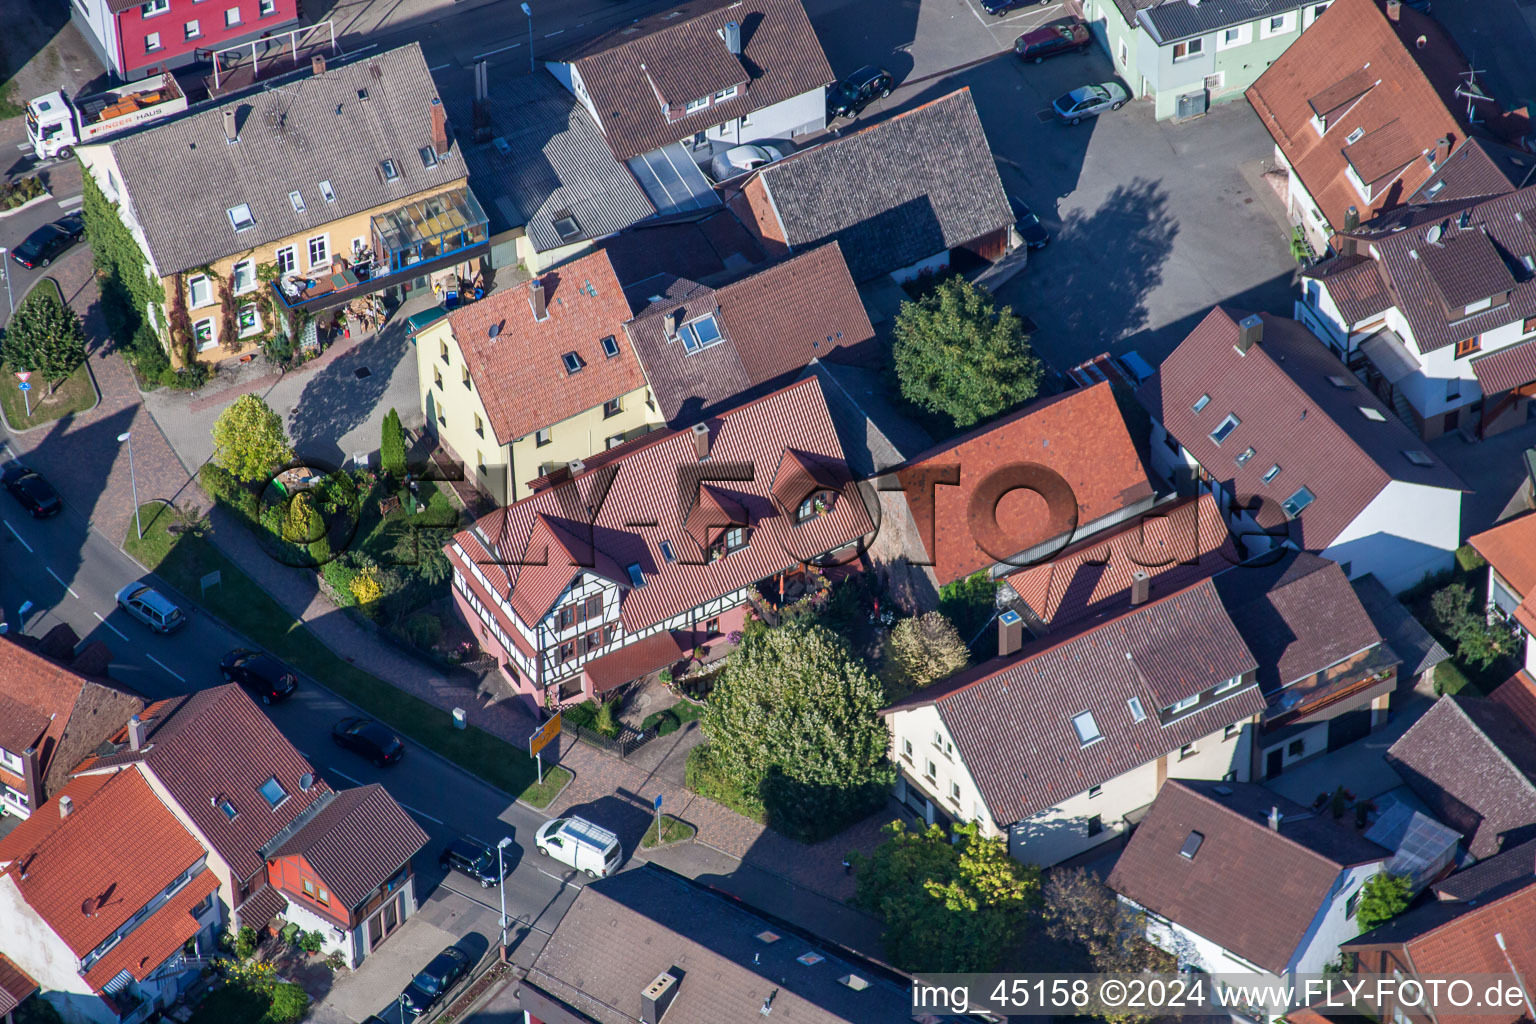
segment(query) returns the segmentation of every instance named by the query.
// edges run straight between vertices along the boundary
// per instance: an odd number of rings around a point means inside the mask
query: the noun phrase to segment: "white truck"
[[[167,73],[70,102],[60,90],[35,98],[28,103],[26,120],[28,135],[37,159],[44,160],[59,157],[68,159],[77,145],[106,137],[129,128],[186,111],[188,104],[184,92],[171,74]]]

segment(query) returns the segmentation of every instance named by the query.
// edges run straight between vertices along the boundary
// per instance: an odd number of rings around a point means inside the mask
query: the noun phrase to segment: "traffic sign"
[[[659,793],[655,796],[653,803],[654,810],[659,813],[663,804],[663,795]]]
[[[23,392],[31,391],[32,385],[26,381],[22,381],[19,385],[19,390]]]
[[[19,380],[24,382],[28,380],[31,374],[31,371],[15,371],[15,374]]]
[[[552,740],[559,735],[562,729],[562,714],[558,713],[542,725],[540,729],[530,736],[530,756],[535,756]]]

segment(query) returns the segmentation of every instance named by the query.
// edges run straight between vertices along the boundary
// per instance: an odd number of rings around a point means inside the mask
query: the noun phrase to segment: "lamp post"
[[[12,294],[8,265],[6,258],[8,254],[8,250],[4,247],[0,247],[0,274],[4,274],[9,310],[12,317],[14,314],[14,302]]]
[[[533,50],[534,42],[531,6],[526,2],[522,2],[521,7],[522,11],[528,19],[528,23],[530,43],[529,56],[530,54],[530,73],[534,73],[536,69]]]
[[[136,489],[136,478],[134,470],[131,440],[131,431],[118,435],[117,440],[121,443],[127,442],[130,465],[130,475],[135,512],[135,516],[138,538],[142,541],[142,525]]]
[[[500,898],[501,911],[500,920],[501,938],[500,959],[504,963],[507,957],[507,931],[508,921],[505,905],[505,873],[503,857],[503,852],[512,842],[511,837],[505,837],[497,844],[498,868],[498,887]]]

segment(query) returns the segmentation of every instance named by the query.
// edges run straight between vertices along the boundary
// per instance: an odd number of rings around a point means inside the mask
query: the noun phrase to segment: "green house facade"
[[[1311,25],[1333,0],[1080,0],[1082,16],[1115,65],[1116,72],[1134,96],[1153,100],[1157,120],[1199,116],[1215,104],[1241,99],[1246,89]]]

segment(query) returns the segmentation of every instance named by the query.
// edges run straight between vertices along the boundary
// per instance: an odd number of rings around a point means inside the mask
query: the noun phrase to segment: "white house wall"
[[[78,973],[79,960],[47,923],[42,920],[25,900],[11,875],[0,875],[0,936],[4,937],[4,953],[35,981],[69,1024],[84,1022],[107,1024],[115,1019]]]
[[[1324,965],[1339,958],[1339,944],[1354,938],[1362,932],[1357,919],[1347,916],[1349,898],[1362,887],[1367,879],[1381,870],[1381,861],[1348,868],[1341,872],[1328,901],[1322,906],[1301,946],[1292,968],[1296,974],[1322,973]]]
[[[71,16],[91,47],[103,61],[107,68],[114,71],[121,66],[116,22],[105,0],[72,0],[70,7]]]
[[[1392,480],[1334,540],[1321,556],[1349,565],[1348,574],[1352,579],[1371,571],[1395,594],[1419,582],[1426,574],[1450,567],[1460,539],[1461,491]]]
[[[893,737],[891,757],[904,769],[909,781],[937,808],[951,818],[978,822],[984,835],[998,837],[1004,834],[988,810],[976,783],[953,743],[953,739],[935,705],[896,712],[886,718]],[[925,773],[929,762],[935,766],[935,776],[931,777]],[[958,799],[952,796],[951,784],[961,787]],[[913,747],[910,756],[905,751],[907,742]],[[936,731],[941,738],[942,746],[935,742]]]

